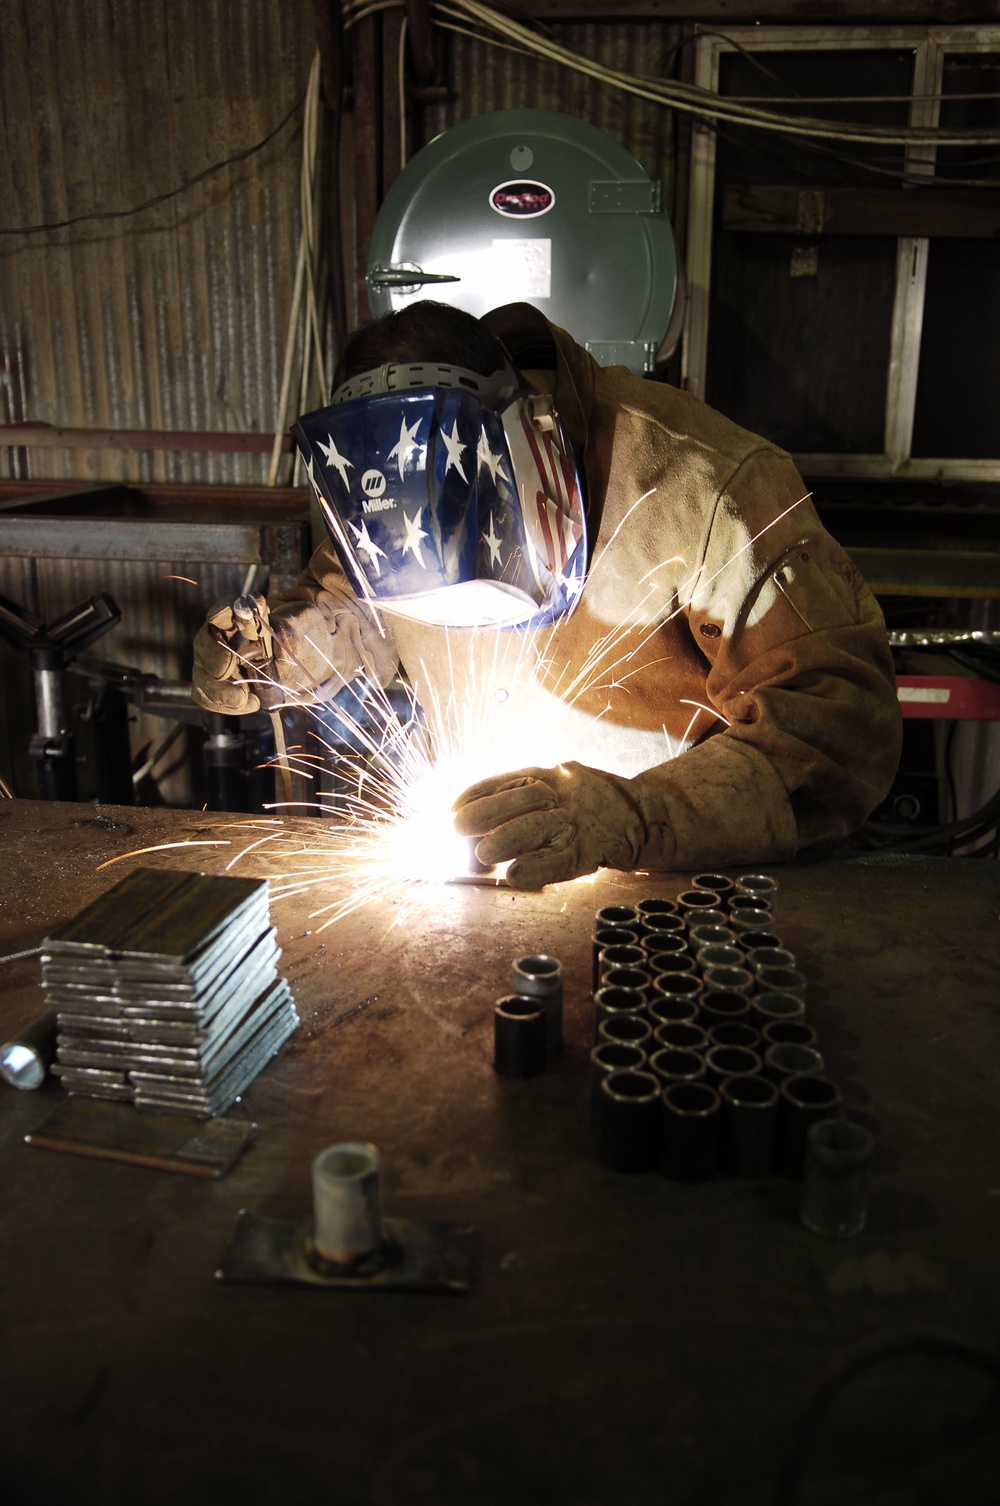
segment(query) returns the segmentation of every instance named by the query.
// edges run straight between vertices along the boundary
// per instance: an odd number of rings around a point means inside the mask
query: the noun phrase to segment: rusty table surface
[[[781,882],[780,931],[810,979],[810,1017],[850,1113],[879,1136],[867,1230],[849,1241],[822,1239],[798,1224],[796,1185],[781,1178],[718,1177],[696,1187],[606,1171],[596,1159],[587,1112],[591,919],[598,905],[679,891],[684,875],[607,875],[530,896],[495,887],[425,885],[377,902],[320,933],[315,896],[271,903],[302,1026],[232,1110],[257,1122],[257,1137],[227,1176],[211,1181],[29,1148],[24,1141],[64,1098],[55,1081],[32,1093],[0,1086],[2,1168],[0,1498],[7,1502],[193,1503],[335,1501],[346,1506],[534,1502],[595,1506],[631,1498],[721,1506],[769,1503],[817,1379],[858,1343],[928,1332],[1000,1352],[1000,945],[1000,885],[996,863],[877,856],[804,862],[770,870]],[[473,1223],[480,1253],[473,1292],[449,1297],[222,1285],[213,1277],[240,1209],[282,1217],[310,1212],[310,1159],[328,1143],[362,1138],[381,1147],[387,1214]],[[802,1500],[812,1502],[997,1501],[997,1420],[985,1374],[960,1358],[916,1356],[873,1363],[838,1393],[808,1446]],[[223,871],[237,845],[176,847],[100,865],[141,848],[181,842],[244,844],[239,818],[190,812],[0,801],[0,943],[66,920],[137,865]],[[491,1010],[516,956],[538,950],[560,957],[566,976],[565,1047],[556,1069],[530,1081],[502,1082],[493,1071]],[[0,964],[0,1039],[40,1013],[39,961],[34,958]]]

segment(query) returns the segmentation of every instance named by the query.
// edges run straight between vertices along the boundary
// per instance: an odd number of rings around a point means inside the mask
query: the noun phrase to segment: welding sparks
[[[577,661],[558,652],[557,625],[534,634],[482,629],[470,634],[443,629],[448,675],[435,677],[421,661],[402,709],[377,684],[355,681],[323,708],[300,702],[315,719],[315,750],[288,749],[283,764],[312,798],[276,803],[273,815],[241,823],[250,838],[226,866],[265,863],[275,899],[313,892],[323,901],[309,915],[322,929],[371,902],[393,898],[400,902],[399,919],[427,892],[426,887],[470,875],[470,842],[453,831],[454,799],[472,783],[522,767],[552,767],[588,752],[588,736],[612,707],[612,692],[629,693],[629,679],[661,660],[639,657],[664,626],[685,610],[689,594],[704,589],[721,571],[704,580],[699,569],[668,596],[655,577],[664,565],[685,565],[676,557],[656,565],[638,582],[644,593],[624,618],[596,637]],[[654,764],[686,751],[699,718],[726,721],[714,707],[687,699],[693,711],[684,733],[672,738],[664,724]],[[789,507],[743,546],[728,566],[793,509]],[[593,560],[587,581],[600,574],[608,545]],[[324,822],[296,823],[296,814],[327,816]],[[613,537],[649,495],[632,505]],[[260,676],[259,666],[248,665],[249,677]]]

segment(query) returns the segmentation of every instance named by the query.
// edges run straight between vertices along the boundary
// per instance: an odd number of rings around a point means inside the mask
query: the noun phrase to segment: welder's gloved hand
[[[266,642],[246,643],[247,624],[234,614],[234,601],[218,602],[210,611],[194,642],[193,697],[203,709],[237,715],[258,710],[262,702],[270,706],[277,703],[306,704],[326,701],[359,675],[366,674],[384,686],[392,678],[397,662],[396,649],[355,602],[314,587],[288,600],[252,598],[266,627]]]
[[[506,878],[511,887],[534,890],[606,867],[628,871],[637,866],[648,832],[637,789],[630,780],[572,762],[549,769],[532,768],[484,780],[468,788],[455,803],[455,828],[460,834],[480,838],[475,847],[477,859],[490,866],[513,859]]]
[[[241,632],[233,612],[233,600],[216,602],[208,613],[194,640],[193,700],[205,710],[223,714],[238,715],[258,711],[260,700],[244,677],[245,666],[240,653],[232,645]]]

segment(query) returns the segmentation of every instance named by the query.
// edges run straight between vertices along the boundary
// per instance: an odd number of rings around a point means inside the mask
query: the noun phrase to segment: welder
[[[292,701],[325,702],[360,678],[386,686],[403,668],[419,703],[488,697],[504,761],[457,797],[454,820],[486,865],[510,862],[507,882],[531,890],[598,869],[685,870],[788,860],[800,849],[848,836],[884,798],[897,768],[902,728],[881,609],[851,561],[822,525],[790,456],[681,390],[613,366],[605,368],[530,304],[510,304],[479,319],[444,305],[418,301],[361,328],[343,349],[330,405],[300,420],[295,434],[330,532],[294,588],[269,599],[274,675]],[[194,692],[200,706],[234,714],[258,709],[254,670],[230,649],[231,608],[221,602],[195,639]],[[550,734],[551,766],[519,768],[519,748],[532,717]]]

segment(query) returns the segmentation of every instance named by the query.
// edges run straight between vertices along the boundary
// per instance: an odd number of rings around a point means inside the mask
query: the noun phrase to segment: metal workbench
[[[28,1148],[24,1142],[64,1096],[53,1080],[34,1093],[0,1087],[3,1208],[0,1242],[0,1497],[11,1506],[39,1503],[334,1503],[340,1506],[503,1506],[549,1502],[586,1506],[634,1500],[719,1506],[766,1506],[797,1438],[817,1378],[859,1343],[926,1332],[1000,1351],[1000,988],[1000,878],[992,861],[874,857],[807,861],[769,870],[781,881],[780,930],[810,978],[810,1016],[850,1114],[879,1135],[867,1231],[844,1242],[811,1235],[797,1222],[795,1183],[719,1176],[696,1187],[606,1171],[596,1159],[587,1112],[591,919],[599,905],[682,889],[683,875],[606,875],[532,896],[476,886],[431,886],[399,926],[399,901],[374,904],[319,935],[305,896],[271,906],[302,1026],[230,1113],[254,1119],[258,1135],[228,1174],[212,1181]],[[999,1488],[997,1390],[975,1364],[918,1354],[871,1364],[837,1393],[806,1449],[801,1499],[810,1503],[996,1502]],[[471,1221],[478,1233],[479,1262],[471,1294],[448,1297],[223,1285],[213,1279],[240,1208],[282,1217],[310,1211],[310,1158],[328,1143],[372,1139],[383,1151],[385,1211],[409,1218]],[[158,843],[226,840],[238,816],[0,801],[0,942],[68,919],[133,867],[149,864],[221,872],[235,847],[176,848],[98,865]],[[561,958],[566,974],[565,1047],[557,1069],[529,1081],[502,1082],[493,1070],[491,1010],[516,956],[541,949]],[[38,957],[0,965],[0,1039],[41,1009]]]

